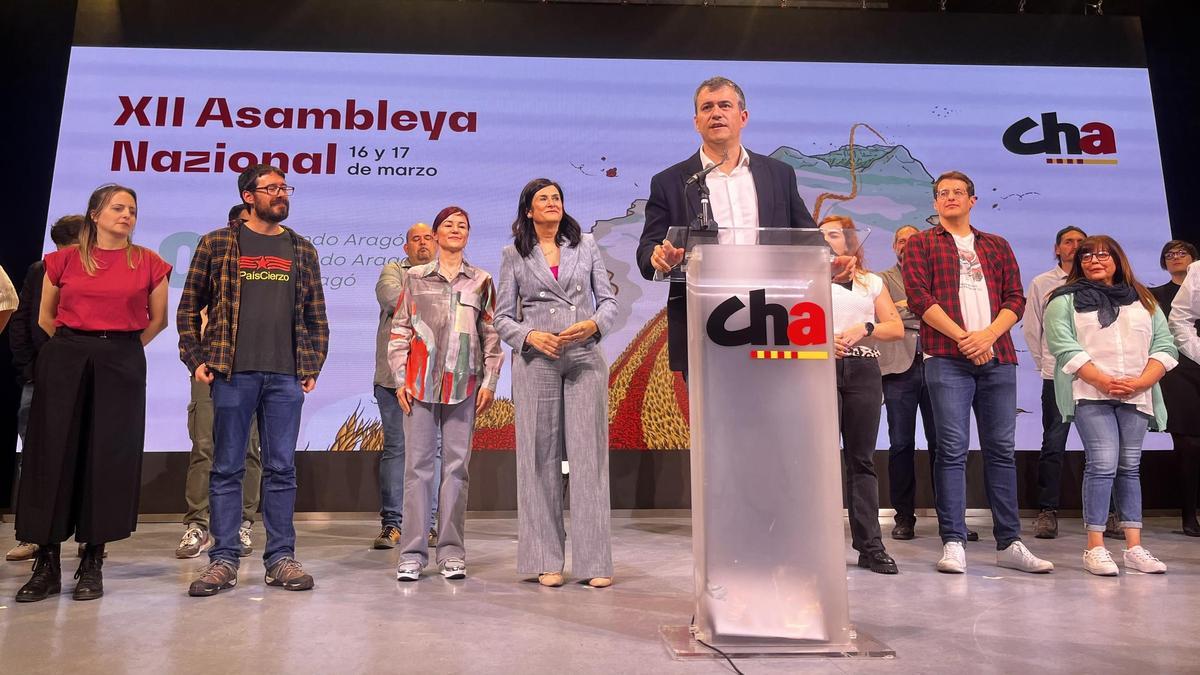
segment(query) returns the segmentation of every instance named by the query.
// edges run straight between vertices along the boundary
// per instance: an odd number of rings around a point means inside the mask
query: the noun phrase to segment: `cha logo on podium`
[[[749,292],[749,324],[741,328],[731,329],[728,325],[731,319],[747,306],[740,297],[733,296],[720,303],[709,316],[706,322],[706,333],[715,344],[730,347],[752,345],[770,348],[749,350],[751,359],[795,360],[829,359],[828,350],[795,350],[788,347],[806,347],[827,344],[826,313],[818,303],[806,301],[798,302],[789,309],[782,305],[767,302],[765,288]],[[772,330],[768,330],[767,320],[770,319]]]
[[[1117,151],[1115,131],[1108,124],[1096,121],[1088,122],[1081,126],[1059,121],[1057,112],[1043,112],[1039,123],[1027,116],[1008,127],[1003,135],[1003,145],[1009,152],[1019,155],[1060,155],[1064,154],[1071,155],[1115,155]],[[1048,156],[1044,158],[1046,164],[1075,165],[1117,165],[1117,158],[1081,158]],[[1025,137],[1040,126],[1041,138]]]

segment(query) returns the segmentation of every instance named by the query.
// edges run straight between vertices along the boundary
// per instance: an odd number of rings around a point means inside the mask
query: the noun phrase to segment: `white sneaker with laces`
[[[397,567],[397,575],[396,577],[398,581],[417,581],[420,577],[422,566],[418,561],[402,560]]]
[[[1166,572],[1166,565],[1161,561],[1151,554],[1143,546],[1139,545],[1129,549],[1125,549],[1123,555],[1125,566],[1147,574],[1161,574]]]
[[[1118,567],[1112,558],[1110,552],[1103,545],[1084,550],[1083,559],[1085,570],[1094,575],[1101,576],[1116,576],[1120,573]]]
[[[1021,541],[1017,540],[1011,543],[1006,549],[997,552],[997,565],[999,566],[1029,573],[1048,573],[1053,571],[1054,567],[1053,563],[1039,558],[1030,552]]]
[[[945,573],[960,574],[964,573],[966,566],[965,551],[962,543],[957,541],[952,541],[944,544],[943,549],[943,555],[936,565],[937,571]]]

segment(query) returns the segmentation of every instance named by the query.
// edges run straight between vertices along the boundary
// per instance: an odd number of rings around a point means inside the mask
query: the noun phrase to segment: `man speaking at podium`
[[[699,180],[706,180],[710,193],[711,218],[719,229],[719,241],[723,243],[756,243],[757,227],[816,228],[815,224],[798,192],[795,171],[781,161],[749,151],[741,145],[741,132],[748,120],[744,92],[735,82],[723,77],[713,77],[701,83],[694,94],[694,125],[702,140],[699,152],[655,175],[651,182],[650,196],[645,208],[645,222],[637,252],[638,265],[644,278],[651,279],[656,271],[666,273],[683,261],[684,249],[672,246],[666,239],[668,227],[690,225],[700,212]],[[667,305],[669,362],[671,370],[687,373],[686,285],[680,281],[671,281]]]

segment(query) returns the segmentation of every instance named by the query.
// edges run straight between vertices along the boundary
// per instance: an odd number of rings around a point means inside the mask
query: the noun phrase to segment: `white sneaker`
[[[936,563],[936,568],[939,572],[955,574],[960,574],[964,573],[966,568],[965,551],[962,543],[957,541],[952,541],[944,544],[943,549],[943,557]]]
[[[247,557],[252,554],[253,550],[251,535],[252,522],[248,521],[243,521],[239,529],[239,540],[240,546],[239,557]]]
[[[441,569],[440,573],[444,578],[451,579],[462,579],[467,577],[465,561],[459,558],[448,558],[440,564]]]
[[[1101,576],[1116,576],[1120,573],[1118,567],[1113,560],[1110,553],[1103,545],[1085,550],[1083,557],[1084,566],[1086,571],[1094,575]]]
[[[1148,574],[1161,574],[1166,572],[1166,565],[1161,561],[1148,552],[1145,548],[1139,545],[1132,548],[1123,550],[1124,563],[1127,568],[1131,567],[1140,572]]]
[[[420,577],[422,566],[418,561],[402,560],[397,567],[397,575],[396,577],[398,581],[417,581]]]
[[[1021,541],[1017,540],[1004,550],[997,552],[997,566],[1004,567],[1030,573],[1048,573],[1053,571],[1054,567],[1052,562],[1038,558],[1029,551]]]

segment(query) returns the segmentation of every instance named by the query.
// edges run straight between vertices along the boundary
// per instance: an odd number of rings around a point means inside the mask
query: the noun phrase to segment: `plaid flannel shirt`
[[[962,328],[963,321],[959,292],[960,276],[958,250],[952,234],[939,225],[911,236],[906,245],[902,270],[909,309],[919,317],[936,304]],[[975,236],[974,248],[984,272],[993,322],[1001,309],[1010,309],[1019,319],[1023,314],[1025,303],[1018,264],[1009,243],[1000,236],[979,231],[970,227]],[[964,358],[955,341],[923,321],[920,328],[920,342],[924,353],[935,356]],[[1017,356],[1010,332],[1006,332],[997,339],[993,346],[995,356],[1001,364],[1017,364]]]
[[[238,268],[240,226],[226,226],[201,237],[190,264],[177,314],[180,358],[192,373],[203,363],[211,370],[228,378],[232,375],[240,306],[240,278]],[[317,251],[309,241],[285,226],[285,234],[291,237],[295,267],[300,276],[295,286],[294,329],[295,358],[298,378],[317,377],[328,354],[329,332]],[[207,308],[208,327],[202,333],[200,311]]]

